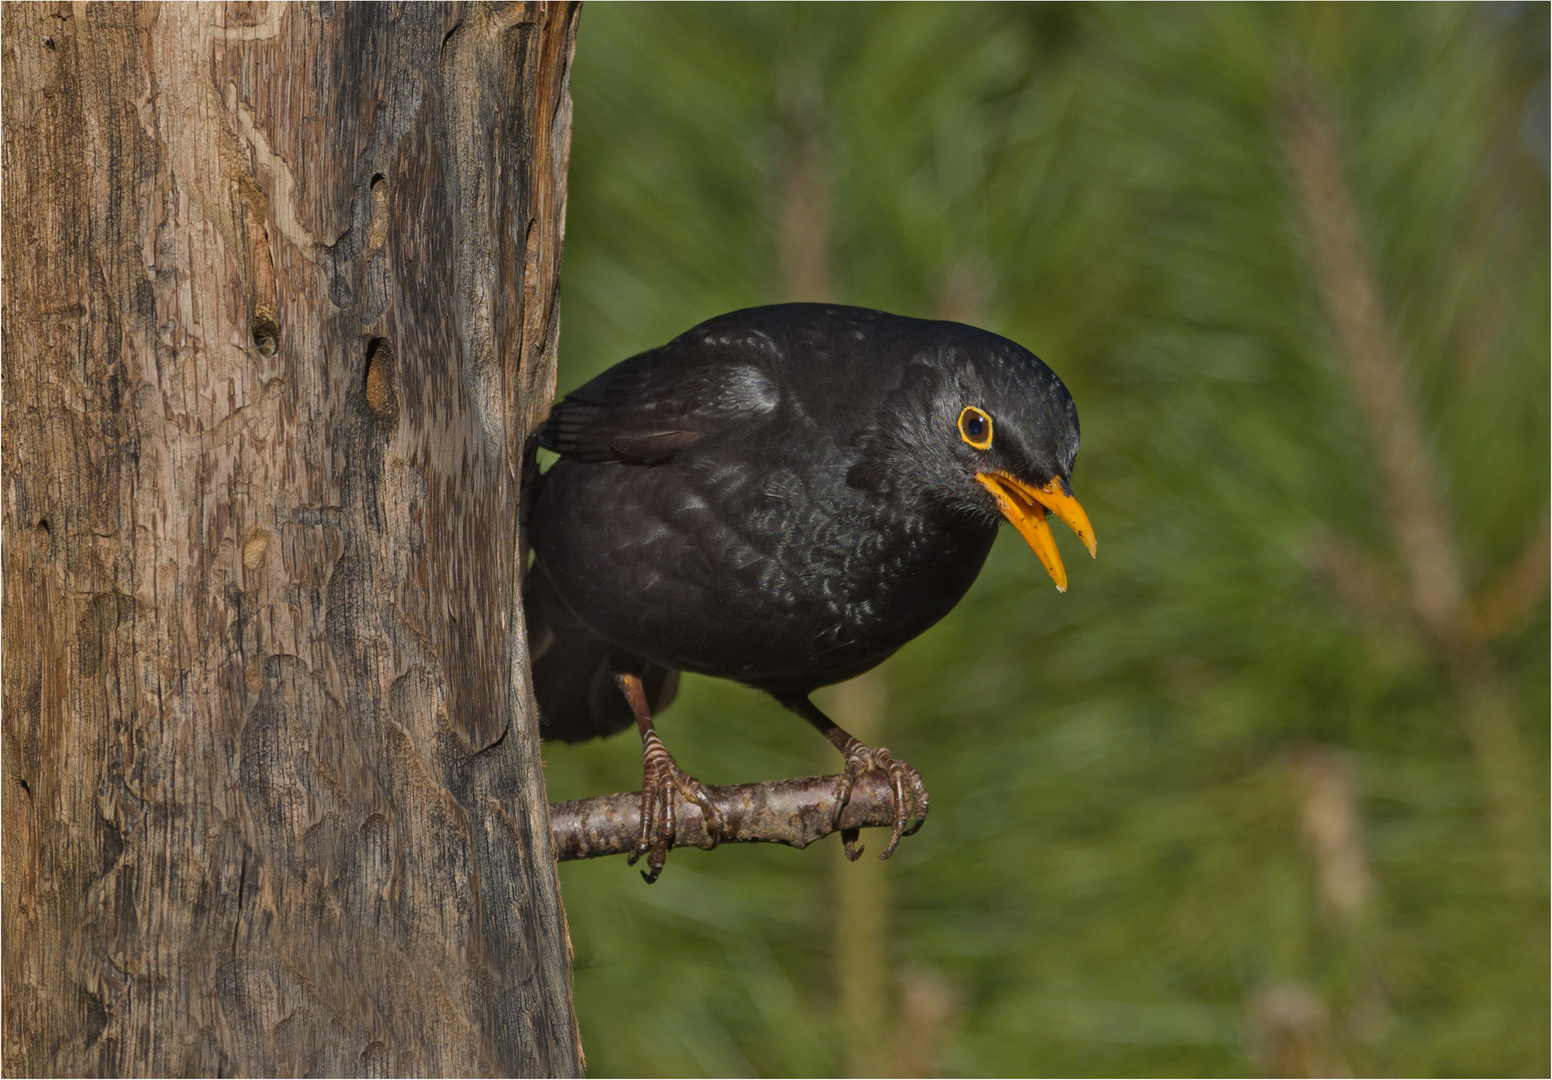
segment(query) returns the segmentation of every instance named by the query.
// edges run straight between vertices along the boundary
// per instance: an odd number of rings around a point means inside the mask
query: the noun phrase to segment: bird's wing
[[[755,420],[776,410],[780,399],[779,388],[758,362],[775,346],[763,335],[723,335],[682,338],[613,367],[557,403],[539,433],[540,444],[568,458],[592,462],[628,461],[646,463],[666,460],[699,440]]]

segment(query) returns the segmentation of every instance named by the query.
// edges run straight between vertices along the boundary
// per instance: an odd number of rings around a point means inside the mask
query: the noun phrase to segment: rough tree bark
[[[4,5],[3,39],[4,1071],[37,1074],[573,1074],[581,1067],[519,605],[516,527],[520,448],[551,397],[570,108],[566,84],[577,12],[573,6]]]

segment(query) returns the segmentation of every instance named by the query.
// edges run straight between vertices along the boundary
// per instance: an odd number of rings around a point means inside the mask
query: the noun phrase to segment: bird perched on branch
[[[534,561],[524,589],[542,736],[574,742],[637,725],[643,740],[642,826],[633,861],[648,855],[648,881],[657,878],[673,834],[675,794],[700,805],[710,826],[721,826],[700,782],[679,769],[655,732],[651,716],[671,702],[682,670],[726,678],[760,689],[819,729],[846,758],[837,807],[866,770],[882,770],[893,784],[896,820],[884,857],[925,818],[929,798],[919,773],[883,748],[868,748],[836,725],[808,700],[814,690],[868,671],[949,613],[977,577],[1004,517],[1016,527],[1063,592],[1067,577],[1046,517],[1054,513],[1095,554],[1095,533],[1068,485],[1080,439],[1076,408],[1065,386],[1039,358],[1008,339],[964,325],[824,304],[785,304],[723,314],[610,369],[557,403],[537,439],[560,458],[534,485],[529,520]],[[856,858],[855,836],[847,836],[847,857]]]

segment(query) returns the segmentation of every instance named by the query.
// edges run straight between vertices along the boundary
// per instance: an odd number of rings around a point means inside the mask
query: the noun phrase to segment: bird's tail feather
[[[633,714],[614,678],[618,672],[639,674],[654,714],[672,702],[678,686],[678,672],[650,664],[612,646],[581,623],[566,606],[540,564],[531,564],[524,586],[524,606],[542,738],[578,742],[623,730],[634,723]]]

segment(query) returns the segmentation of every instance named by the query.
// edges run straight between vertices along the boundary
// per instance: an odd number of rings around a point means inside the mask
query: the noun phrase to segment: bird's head
[[[928,461],[936,493],[965,510],[995,520],[998,514],[1010,521],[1028,543],[1061,591],[1066,590],[1066,573],[1046,516],[1052,513],[1072,530],[1094,556],[1098,552],[1094,529],[1069,484],[1079,444],[1079,422],[1072,397],[1055,373],[1031,352],[1000,336],[956,324],[937,324],[945,331],[936,348],[917,360],[922,375],[907,424],[918,461]]]

